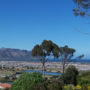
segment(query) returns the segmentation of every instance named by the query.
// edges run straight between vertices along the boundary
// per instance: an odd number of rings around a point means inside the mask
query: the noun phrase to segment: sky
[[[79,17],[81,16],[75,17],[73,14],[72,10],[75,6],[75,4],[71,1],[73,0],[0,0],[0,48],[13,48],[31,50],[35,46],[33,45],[39,44],[44,40],[52,40],[52,41],[60,46],[68,45],[69,47],[77,49],[76,50],[76,55],[85,54],[85,58],[90,58],[90,35],[83,34],[83,33],[77,31],[87,32],[90,33],[89,27],[90,17]]]

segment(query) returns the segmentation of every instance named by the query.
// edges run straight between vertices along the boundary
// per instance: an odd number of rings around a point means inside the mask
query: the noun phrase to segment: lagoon
[[[47,72],[46,70],[45,75],[52,75],[53,76],[62,75],[62,73],[56,72]],[[38,72],[42,74],[43,73],[42,70],[26,70],[25,72],[31,73],[36,72]]]

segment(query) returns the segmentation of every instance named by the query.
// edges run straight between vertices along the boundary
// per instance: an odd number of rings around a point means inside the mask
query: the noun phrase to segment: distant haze
[[[37,61],[39,59],[37,57],[33,58],[31,54],[31,51],[25,50],[16,49],[8,48],[0,48],[0,61]],[[55,60],[51,60],[49,61],[53,61]],[[76,58],[76,55],[75,56]],[[78,55],[77,54],[77,56],[78,56]],[[84,59],[85,59],[85,58],[84,57]]]

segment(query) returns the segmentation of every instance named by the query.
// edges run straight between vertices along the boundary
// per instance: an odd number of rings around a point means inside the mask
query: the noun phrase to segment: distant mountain
[[[4,48],[0,48],[0,61],[4,61],[2,60],[7,61],[29,61],[33,60],[32,56],[31,55],[31,51],[23,50],[18,49]]]
[[[25,50],[16,49],[6,48],[0,48],[0,61],[39,61],[38,58],[38,57],[33,58],[31,54],[31,51]],[[73,60],[73,62],[79,62],[86,63],[86,62],[90,63],[90,59],[85,59],[81,60]],[[57,60],[51,59],[47,61],[54,62],[55,61],[56,62],[60,62],[60,60],[56,59]]]

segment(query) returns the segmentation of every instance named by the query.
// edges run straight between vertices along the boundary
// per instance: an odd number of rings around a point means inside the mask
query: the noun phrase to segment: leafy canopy
[[[67,59],[71,59],[71,57],[73,57],[74,52],[75,54],[75,49],[69,48],[67,45],[63,47],[54,46],[56,47],[53,49],[53,52],[54,56],[58,58],[59,57],[61,57],[62,61],[64,59],[69,60]]]
[[[43,57],[50,56],[52,52],[53,53],[56,54],[54,52],[55,50],[58,46],[50,40],[45,40],[40,44],[42,45],[35,45],[35,46],[32,51],[32,56],[39,56]]]

